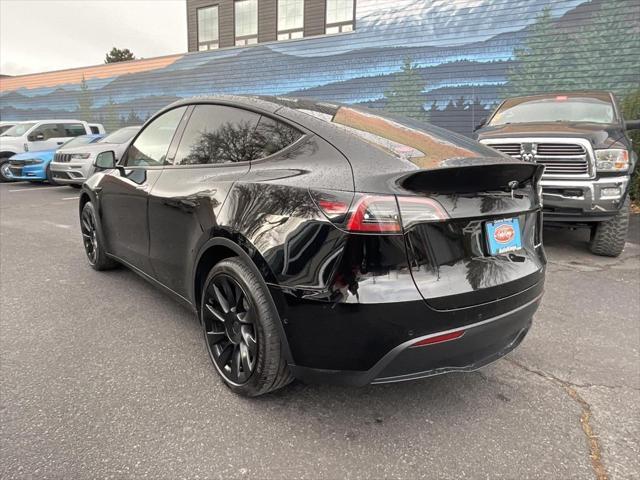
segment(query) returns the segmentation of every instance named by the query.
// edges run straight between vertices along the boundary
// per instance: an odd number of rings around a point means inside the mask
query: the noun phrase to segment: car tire
[[[223,260],[212,268],[204,283],[200,308],[200,316],[206,345],[211,361],[226,385],[237,394],[249,397],[255,397],[282,388],[294,380],[284,357],[278,324],[280,319],[268,289],[258,274],[241,259],[235,257]]]
[[[628,231],[630,210],[629,206],[630,202],[628,196],[619,212],[612,219],[599,223],[592,227],[592,231],[590,243],[590,249],[592,253],[602,256],[617,257],[621,254],[624,248]]]
[[[94,270],[101,271],[115,268],[119,264],[107,256],[101,236],[97,218],[92,202],[87,202],[83,208],[80,217],[81,230],[83,238],[83,243],[89,264]]]
[[[56,182],[53,176],[50,165],[47,165],[46,170],[46,178],[48,183],[53,186],[58,186],[59,184],[60,183]]]
[[[14,182],[15,180],[7,176],[9,164],[9,157],[3,157],[5,158],[0,158],[0,182],[3,183]]]

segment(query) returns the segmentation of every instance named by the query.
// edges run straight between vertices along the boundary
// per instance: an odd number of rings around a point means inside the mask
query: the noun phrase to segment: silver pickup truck
[[[514,158],[545,165],[545,170],[541,182],[543,193],[545,224],[591,228],[590,250],[595,254],[614,257],[620,255],[624,247],[628,228],[630,179],[638,159],[632,148],[632,142],[625,131],[640,127],[639,120],[624,122],[614,95],[609,92],[593,91],[567,92],[509,98],[499,105],[490,117],[481,122],[475,132],[478,141]]]

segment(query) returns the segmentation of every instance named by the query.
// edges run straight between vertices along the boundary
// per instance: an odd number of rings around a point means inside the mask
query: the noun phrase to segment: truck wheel
[[[629,222],[629,198],[627,197],[622,207],[616,215],[610,220],[599,223],[592,228],[592,232],[590,244],[590,249],[592,253],[603,256],[616,257],[620,255],[624,248],[626,240]]]
[[[6,158],[0,158],[0,182],[4,183],[9,182],[13,182],[14,180],[8,176],[10,175],[9,168],[9,157],[4,157]]]

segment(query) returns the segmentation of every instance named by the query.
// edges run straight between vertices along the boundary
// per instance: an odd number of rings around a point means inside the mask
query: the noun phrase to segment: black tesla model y
[[[116,164],[112,152],[101,153],[95,164],[99,171],[84,184],[79,205],[84,246],[91,266],[98,271],[123,264],[198,312],[211,361],[226,384],[237,393],[254,397],[284,386],[293,379],[351,385],[404,381],[447,372],[474,370],[512,351],[525,337],[542,296],[546,261],[542,247],[539,180],[543,167],[513,159],[449,131],[412,120],[344,105],[286,98],[226,96],[182,100],[162,110],[147,122]]]

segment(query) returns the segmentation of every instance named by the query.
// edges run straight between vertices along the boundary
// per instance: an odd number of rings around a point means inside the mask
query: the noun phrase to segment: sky
[[[17,75],[102,64],[106,53],[113,47],[130,49],[138,59],[187,52],[186,0],[0,0],[0,74]]]

